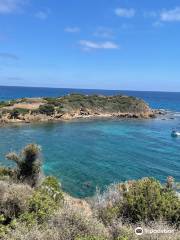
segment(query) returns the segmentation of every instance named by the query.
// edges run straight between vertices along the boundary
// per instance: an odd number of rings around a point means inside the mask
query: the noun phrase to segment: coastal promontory
[[[150,118],[155,116],[155,112],[142,100],[135,97],[119,95],[117,96],[90,95],[77,94],[70,94],[65,96],[54,98],[47,97],[35,98],[25,98],[14,100],[0,102],[0,123],[23,122],[37,122],[50,121],[67,120],[89,118]]]

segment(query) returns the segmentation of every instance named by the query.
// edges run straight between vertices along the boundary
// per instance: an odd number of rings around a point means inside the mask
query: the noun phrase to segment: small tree
[[[20,113],[17,109],[15,109],[11,111],[10,116],[11,119],[17,119],[19,117]]]
[[[13,152],[8,154],[6,157],[8,159],[13,161],[17,164],[16,175],[18,181],[24,182],[28,184],[32,187],[34,187],[38,185],[40,179],[41,173],[41,167],[42,163],[39,157],[40,153],[40,148],[38,145],[34,144],[29,144],[22,150],[20,154],[17,154]]]
[[[42,105],[39,107],[39,111],[41,114],[45,114],[49,116],[53,115],[55,110],[54,106],[51,104],[44,104],[46,105]]]

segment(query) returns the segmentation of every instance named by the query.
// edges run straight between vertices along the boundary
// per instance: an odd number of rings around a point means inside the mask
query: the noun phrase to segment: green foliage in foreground
[[[13,176],[14,172],[12,169],[4,167],[0,167],[0,180],[3,180],[8,179],[8,178]]]
[[[42,224],[60,207],[63,202],[63,193],[59,184],[57,180],[53,177],[47,177],[38,188],[34,189],[29,189],[22,185],[19,184],[20,188],[15,188],[15,191],[12,191],[14,185],[8,190],[6,194],[10,194],[8,199],[4,198],[0,199],[0,207],[1,205],[0,214],[0,236],[13,229],[19,224],[26,224],[27,228],[32,227],[37,224]],[[21,192],[16,192],[19,190]],[[7,207],[9,209],[4,209]]]
[[[180,199],[172,189],[166,186],[162,186],[159,181],[152,178],[144,178],[144,179],[125,184],[121,184],[116,186],[116,199],[119,195],[119,200],[114,201],[113,197],[111,197],[107,200],[107,204],[105,207],[100,204],[97,208],[98,215],[106,224],[110,221],[120,218],[125,222],[127,221],[133,223],[143,222],[146,223],[153,221],[163,220],[171,224],[180,225]]]
[[[63,199],[63,194],[60,186],[57,180],[53,177],[47,177],[42,183],[40,187],[36,190],[30,199],[28,205],[29,203],[28,211],[23,214],[20,216],[20,220],[28,225],[32,225],[36,223],[41,224],[46,220],[47,220],[50,215],[56,211]]]
[[[28,184],[33,187],[37,185],[39,181],[41,172],[41,161],[39,158],[40,151],[40,147],[38,145],[34,144],[29,144],[22,150],[20,154],[17,154],[13,152],[8,154],[6,157],[10,160],[15,162],[17,166],[17,168],[15,172],[17,180]]]
[[[176,194],[174,190],[174,181],[172,177],[169,177],[166,185],[163,185],[158,181],[152,178],[146,178],[136,181],[131,181],[114,185],[110,187],[103,193],[98,195],[90,201],[91,205],[87,205],[83,199],[85,205],[78,202],[81,200],[73,199],[63,193],[61,186],[57,179],[51,176],[45,177],[37,184],[32,184],[32,178],[34,180],[34,174],[39,173],[41,169],[39,154],[40,148],[36,145],[31,144],[25,147],[20,154],[10,153],[7,158],[17,163],[17,168],[13,170],[8,168],[0,168],[0,239],[7,240],[106,240],[175,240],[179,240],[180,214],[180,199]],[[169,225],[162,225],[161,228],[170,228],[174,230],[174,234],[164,239],[165,235],[158,235],[143,236],[139,238],[134,234],[134,228],[138,225],[145,227],[150,227],[151,221],[154,225],[153,229],[158,229],[162,221]],[[38,162],[38,165],[34,164]]]
[[[122,208],[121,212],[124,219],[128,219],[134,223],[141,221],[146,222],[158,220],[163,219],[171,223],[180,225],[180,201],[175,194],[175,192],[170,189],[165,188],[157,181],[154,179],[148,178],[143,180],[135,182],[128,192],[124,193],[124,199],[122,204]]]

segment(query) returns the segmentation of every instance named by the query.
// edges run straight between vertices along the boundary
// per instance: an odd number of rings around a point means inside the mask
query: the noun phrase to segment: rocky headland
[[[111,96],[93,95],[72,94],[64,96],[57,98],[24,98],[10,101],[0,102],[0,123],[12,123],[25,122],[23,123],[39,122],[56,121],[63,120],[61,121],[77,119],[96,118],[137,118],[141,119],[144,118],[154,118],[159,112],[150,108],[147,103],[140,99],[134,97],[124,96]]]

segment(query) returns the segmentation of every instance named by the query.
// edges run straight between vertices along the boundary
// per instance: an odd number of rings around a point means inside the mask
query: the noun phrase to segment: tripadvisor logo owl
[[[139,236],[143,234],[143,229],[141,227],[137,227],[135,230],[135,234]]]
[[[138,227],[136,228],[135,229],[135,234],[139,236],[145,234],[172,234],[176,231],[173,229],[163,229],[165,228],[161,229],[145,229],[147,228],[143,229],[142,227]]]

